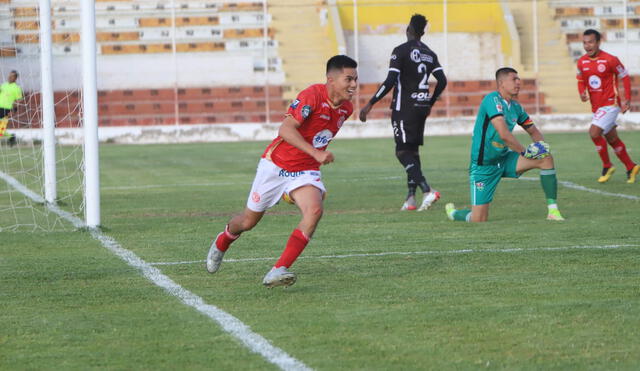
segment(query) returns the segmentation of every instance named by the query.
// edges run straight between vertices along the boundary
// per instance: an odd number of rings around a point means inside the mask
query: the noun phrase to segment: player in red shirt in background
[[[627,172],[627,183],[634,183],[636,176],[640,171],[640,165],[635,164],[628,155],[625,145],[618,136],[615,120],[620,112],[625,113],[630,109],[631,84],[628,72],[617,57],[600,50],[600,42],[601,36],[599,32],[589,28],[583,34],[583,46],[587,53],[577,61],[577,78],[580,97],[583,102],[590,100],[594,115],[589,132],[603,163],[603,170],[598,182],[603,183],[608,181],[616,169],[610,163],[607,147],[607,142],[612,146],[616,155],[625,165]],[[621,101],[618,90],[618,78],[622,78],[626,97]]]
[[[300,92],[289,108],[277,136],[266,149],[261,158],[245,209],[241,214],[232,218],[210,246],[206,262],[207,272],[214,273],[219,269],[223,256],[232,243],[244,232],[250,230],[260,221],[266,210],[278,203],[281,198],[293,200],[302,213],[302,219],[291,235],[282,254],[271,270],[264,277],[263,284],[268,287],[293,285],[296,279],[295,274],[287,270],[299,256],[310,240],[323,213],[323,199],[326,191],[321,179],[320,166],[334,161],[333,153],[325,150],[345,121],[353,112],[351,100],[357,88],[357,62],[343,54],[328,59],[326,71],[326,84],[315,84]]]

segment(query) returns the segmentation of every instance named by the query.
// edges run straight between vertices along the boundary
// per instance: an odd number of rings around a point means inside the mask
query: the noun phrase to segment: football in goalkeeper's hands
[[[541,159],[546,157],[550,155],[549,146],[546,142],[542,141],[538,141],[530,144],[526,149],[524,153],[524,158],[535,159]]]

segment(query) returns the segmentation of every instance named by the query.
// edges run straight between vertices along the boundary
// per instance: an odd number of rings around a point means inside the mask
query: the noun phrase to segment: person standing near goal
[[[13,70],[9,74],[6,82],[0,85],[0,137],[5,136],[10,114],[16,109],[15,102],[23,98],[22,88],[16,82],[19,76],[17,71]],[[8,142],[10,146],[16,145],[16,139],[14,134],[8,134]]]
[[[519,93],[521,81],[515,69],[504,66],[496,71],[497,90],[486,95],[483,99],[479,108],[473,131],[471,154],[471,163],[469,169],[472,210],[464,209],[456,210],[453,203],[446,204],[445,209],[449,220],[473,222],[484,222],[488,220],[489,207],[500,179],[504,177],[517,178],[523,173],[534,168],[540,169],[540,182],[547,200],[548,210],[547,220],[564,221],[557,205],[557,180],[553,159],[541,133],[520,104],[515,99]],[[534,142],[525,148],[512,133],[516,125],[522,127]]]
[[[411,19],[406,31],[407,41],[394,49],[391,56],[389,71],[386,79],[375,94],[360,112],[360,120],[365,122],[368,114],[375,103],[381,99],[394,87],[394,92],[391,106],[392,112],[391,117],[394,137],[396,145],[396,157],[405,169],[407,176],[408,193],[401,210],[427,210],[439,199],[440,193],[431,188],[422,172],[419,151],[419,146],[423,145],[425,121],[437,99],[447,85],[447,81],[436,54],[420,40],[424,33],[427,21],[423,15],[415,14]],[[431,96],[429,93],[428,78],[432,73],[438,82]],[[417,207],[415,195],[418,186],[422,189],[423,195],[421,206]]]
[[[323,199],[326,191],[321,178],[320,166],[334,161],[334,155],[326,149],[345,121],[353,112],[351,100],[357,88],[357,62],[345,55],[337,55],[328,60],[326,68],[326,83],[311,85],[300,93],[290,106],[276,138],[267,147],[260,160],[246,206],[242,213],[232,218],[211,244],[206,261],[206,268],[209,273],[215,273],[219,268],[225,253],[233,242],[239,238],[242,233],[250,230],[261,220],[266,210],[278,203],[281,198],[296,204],[303,217],[290,237],[282,254],[273,267],[264,277],[263,284],[268,287],[289,286],[295,283],[296,275],[288,270],[305,248],[313,234],[323,213]]]
[[[577,69],[578,91],[583,102],[590,101],[593,115],[589,133],[603,164],[602,172],[597,182],[603,183],[607,182],[615,171],[609,158],[607,143],[613,148],[616,155],[625,166],[627,171],[627,183],[634,183],[637,175],[640,171],[640,166],[633,162],[627,152],[624,142],[619,138],[616,128],[616,118],[620,112],[625,113],[630,109],[631,89],[631,80],[628,72],[618,58],[601,50],[600,46],[601,34],[592,28],[583,32],[583,47],[587,53],[577,60]],[[622,101],[618,91],[618,81],[622,78],[626,97]]]

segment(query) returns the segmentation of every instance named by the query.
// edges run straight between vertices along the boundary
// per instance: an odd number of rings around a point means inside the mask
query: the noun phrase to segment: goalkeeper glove
[[[526,148],[524,152],[521,153],[522,156],[528,159],[535,159],[535,160],[544,158],[550,155],[549,146],[546,142],[542,141],[538,141],[532,143]]]

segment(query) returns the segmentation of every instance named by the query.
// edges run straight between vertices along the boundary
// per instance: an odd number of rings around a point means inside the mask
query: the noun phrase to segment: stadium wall
[[[496,53],[500,48],[503,36],[500,34],[487,32],[477,33],[465,33],[459,32],[446,35],[439,33],[433,33],[426,35],[423,41],[439,56],[441,65],[444,65],[443,54],[445,40],[451,45],[465,45],[460,48],[449,48],[449,53],[447,67],[445,72],[450,80],[484,80],[491,79],[494,75],[496,70],[504,65],[504,57],[502,53]],[[406,35],[396,33],[379,35],[367,34],[359,36],[359,58],[361,62],[358,69],[360,83],[381,83],[387,76],[389,65],[389,59],[393,48],[406,41]],[[347,40],[348,50],[353,56],[354,39],[353,35],[348,35]]]
[[[104,143],[140,144],[163,143],[216,142],[251,141],[268,141],[273,139],[277,134],[279,123],[270,124],[249,123],[245,124],[188,125],[160,126],[133,126],[99,127],[99,140]],[[592,114],[580,114],[578,115],[543,115],[534,118],[537,126],[544,132],[584,132],[586,137]],[[346,121],[337,138],[392,138],[392,133],[390,124],[388,120],[374,120],[364,123],[353,121]],[[455,118],[436,118],[427,120],[426,136],[461,135],[471,136],[475,117],[457,117]],[[71,128],[56,128],[56,136],[59,143],[65,145],[81,145],[83,141],[83,129]],[[640,130],[640,113],[628,113],[619,117],[619,130]],[[28,129],[14,129],[15,134],[23,141],[41,141],[42,130]]]

